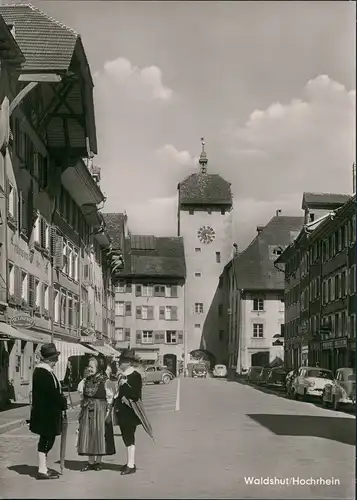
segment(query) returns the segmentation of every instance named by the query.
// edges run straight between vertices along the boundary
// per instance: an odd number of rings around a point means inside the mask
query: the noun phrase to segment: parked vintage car
[[[331,405],[334,410],[338,410],[342,405],[356,405],[356,374],[354,368],[341,368],[336,371],[335,380],[331,383],[326,384],[322,396],[322,405],[325,407]]]
[[[198,363],[193,366],[192,373],[192,377],[195,378],[206,378],[208,373],[207,367],[205,363]]]
[[[316,397],[321,398],[326,385],[332,382],[334,379],[333,373],[329,370],[315,367],[301,367],[298,372],[297,377],[293,380],[291,392],[294,399],[302,398],[305,400],[309,397]]]
[[[264,367],[261,371],[256,381],[256,384],[259,385],[266,385],[268,378],[269,375],[271,371],[271,368],[269,367]]]
[[[285,382],[285,386],[286,394],[289,396],[293,395],[292,394],[292,385],[294,381],[294,380],[297,376],[298,371],[296,370],[290,370],[286,376]]]
[[[162,383],[164,384],[168,384],[174,379],[174,375],[166,367],[158,365],[152,365],[146,367],[144,372],[142,376],[144,384],[151,383],[158,384]]]
[[[259,366],[253,366],[251,367],[250,367],[246,375],[246,381],[250,383],[256,383],[263,369],[263,367]]]
[[[213,371],[213,377],[216,378],[222,378],[227,377],[227,368],[225,365],[219,364],[217,365],[215,365]]]
[[[287,372],[284,368],[280,367],[276,367],[271,369],[269,373],[267,378],[266,385],[269,387],[273,387],[277,389],[285,389],[285,382],[286,380]]]

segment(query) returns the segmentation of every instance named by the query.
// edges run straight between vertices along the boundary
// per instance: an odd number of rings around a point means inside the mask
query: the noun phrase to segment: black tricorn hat
[[[140,358],[135,355],[135,351],[132,349],[126,349],[121,353],[120,357],[120,361],[127,360],[125,361],[129,361],[140,362]]]
[[[44,359],[58,358],[60,354],[60,353],[57,349],[54,343],[49,343],[42,345],[42,346],[40,350],[41,357]]]

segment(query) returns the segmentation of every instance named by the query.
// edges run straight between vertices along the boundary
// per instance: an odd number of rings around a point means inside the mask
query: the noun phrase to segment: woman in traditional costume
[[[128,349],[121,353],[119,370],[118,393],[115,400],[114,407],[116,422],[119,425],[123,441],[127,449],[127,463],[122,468],[121,475],[132,474],[136,472],[135,457],[135,434],[137,426],[142,424],[147,433],[153,438],[151,426],[147,418],[141,401],[142,393],[142,376],[135,366],[139,361],[132,350]]]
[[[108,382],[108,378],[105,373],[106,363],[104,358],[99,356],[90,358],[88,366],[89,375],[85,379],[81,381],[78,387],[78,391],[81,396],[81,409],[79,417],[79,424],[77,446],[78,455],[88,455],[88,463],[83,467],[82,472],[93,470],[98,471],[102,469],[102,457],[106,455],[112,455],[116,454],[112,420],[111,416],[114,393],[113,389]]]

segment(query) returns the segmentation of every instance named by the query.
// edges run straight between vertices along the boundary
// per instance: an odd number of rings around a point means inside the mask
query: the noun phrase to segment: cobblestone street
[[[264,394],[251,387],[216,379],[180,379],[167,386],[145,386],[144,401],[154,429],[155,443],[139,428],[137,443],[137,475],[125,477],[119,476],[118,467],[125,462],[125,450],[120,437],[116,437],[117,455],[106,458],[103,472],[79,473],[83,460],[77,456],[74,446],[76,425],[75,420],[76,411],[71,414],[67,447],[67,468],[63,477],[56,481],[39,482],[32,477],[36,471],[36,438],[24,427],[1,435],[1,448],[0,484],[1,498],[185,498],[257,498],[352,499],[354,495],[354,460],[355,420],[353,416],[319,408],[313,404],[287,400],[272,394]],[[287,478],[301,485],[247,485],[248,478]],[[336,478],[341,484],[329,486],[302,485],[303,480]],[[59,439],[50,455],[50,466],[58,469]],[[180,384],[180,399],[176,398]]]

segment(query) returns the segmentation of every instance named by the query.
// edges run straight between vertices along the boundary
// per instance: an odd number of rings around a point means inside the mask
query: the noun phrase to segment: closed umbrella
[[[123,396],[122,400],[124,403],[131,407],[137,416],[139,418],[144,429],[150,437],[154,440],[153,432],[152,427],[145,412],[143,404],[141,400],[135,401],[129,400]]]
[[[63,412],[62,421],[62,430],[61,434],[60,451],[60,464],[61,474],[63,474],[64,467],[65,465],[66,445],[67,440],[68,422],[67,412]]]

